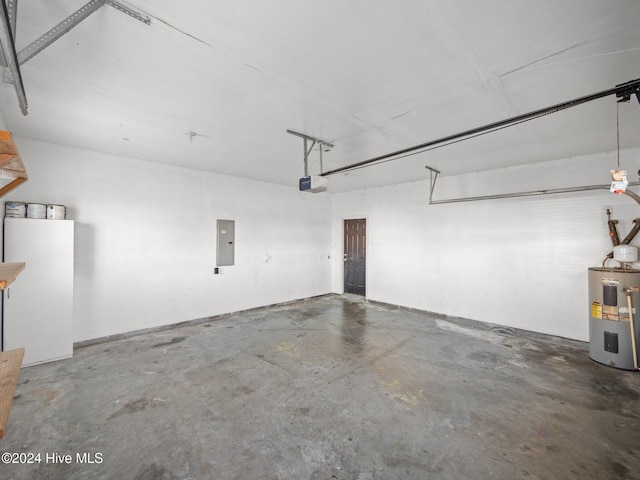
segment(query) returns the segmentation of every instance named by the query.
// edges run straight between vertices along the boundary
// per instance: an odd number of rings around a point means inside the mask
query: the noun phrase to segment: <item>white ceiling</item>
[[[269,0],[213,1],[135,0],[125,3],[152,18],[148,26],[106,5],[21,67],[29,108],[28,116],[21,115],[12,84],[0,83],[0,109],[10,131],[19,136],[136,158],[295,186],[303,173],[303,140],[285,132],[288,128],[336,144],[323,158],[325,171],[610,88],[640,77],[640,0],[399,0]],[[329,177],[331,192],[428,178],[427,164],[447,175],[614,150],[616,146],[616,104],[613,96],[482,137],[384,164]],[[16,46],[19,51],[82,6],[89,0],[18,0]],[[620,108],[622,148],[640,147],[640,109],[635,99]],[[311,173],[319,173],[318,150],[310,155]]]

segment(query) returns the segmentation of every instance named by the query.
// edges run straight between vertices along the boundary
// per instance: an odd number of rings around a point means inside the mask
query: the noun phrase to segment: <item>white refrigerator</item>
[[[73,353],[74,227],[73,220],[32,219],[28,218],[4,218],[3,262],[25,262],[26,266],[13,283],[4,290],[2,314],[2,350],[8,350],[21,347],[26,348],[22,366],[27,366],[71,357]]]

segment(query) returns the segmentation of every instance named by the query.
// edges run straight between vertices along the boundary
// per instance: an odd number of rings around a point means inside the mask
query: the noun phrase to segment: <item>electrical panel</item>
[[[235,229],[235,221],[231,220],[225,220],[217,219],[217,234],[216,257],[216,266],[229,266],[234,265]]]

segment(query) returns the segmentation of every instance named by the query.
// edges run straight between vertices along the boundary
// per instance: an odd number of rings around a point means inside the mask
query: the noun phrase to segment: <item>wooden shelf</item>
[[[0,438],[4,438],[5,428],[7,423],[19,376],[23,358],[25,352],[24,348],[21,348],[12,350],[0,352]]]
[[[3,438],[20,372],[25,351],[23,347],[22,348],[0,352],[0,438]],[[27,173],[19,153],[10,133],[6,131],[0,130],[0,179],[10,179],[10,182],[0,188],[0,198],[27,180]],[[0,263],[0,290],[7,288],[25,267],[25,262],[13,262],[9,263]]]
[[[6,288],[15,280],[18,275],[25,267],[25,262],[15,262],[13,263],[0,263],[0,290],[4,290]]]
[[[26,169],[10,132],[2,130],[0,130],[0,177],[12,179],[11,181],[0,189],[0,198],[4,195],[26,181],[28,177],[26,171]]]

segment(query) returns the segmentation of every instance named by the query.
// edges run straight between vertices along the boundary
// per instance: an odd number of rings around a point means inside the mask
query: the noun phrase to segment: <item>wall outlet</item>
[[[220,274],[220,270],[219,267],[214,267],[214,269],[213,273],[216,274]]]

